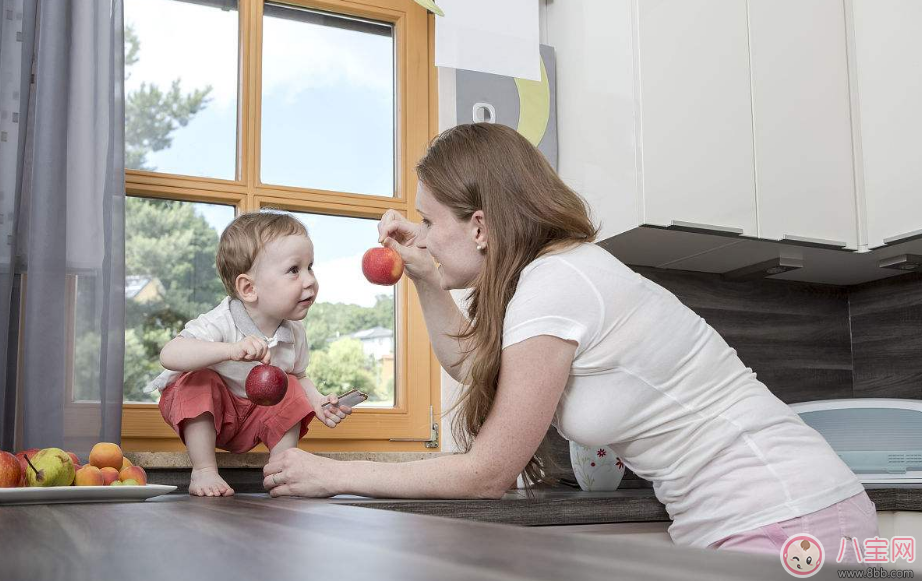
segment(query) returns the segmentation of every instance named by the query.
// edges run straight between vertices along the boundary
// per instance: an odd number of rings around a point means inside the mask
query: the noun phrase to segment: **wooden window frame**
[[[394,209],[416,221],[421,219],[415,209],[416,181],[415,164],[437,131],[437,80],[434,62],[434,18],[413,0],[290,0],[272,2],[393,23],[395,34],[396,108],[395,192],[393,197],[340,193],[308,188],[265,185],[259,179],[263,0],[239,0],[239,90],[236,180],[193,177],[134,170],[126,170],[126,194],[132,196],[232,205],[238,213],[272,207],[295,211],[378,219],[387,209]],[[397,337],[395,407],[360,409],[334,430],[315,422],[299,446],[310,451],[435,451],[423,442],[430,438],[431,423],[440,421],[440,367],[429,342],[419,300],[412,285],[405,278],[396,286]],[[164,420],[155,404],[124,403],[122,419],[122,447],[127,451],[180,451],[186,448]],[[394,438],[421,440],[394,442]],[[262,444],[253,451],[266,451]]]

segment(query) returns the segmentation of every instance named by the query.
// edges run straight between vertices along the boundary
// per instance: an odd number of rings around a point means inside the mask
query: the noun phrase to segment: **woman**
[[[859,481],[817,432],[806,426],[793,411],[771,394],[711,327],[664,289],[630,270],[593,241],[596,234],[583,200],[560,180],[538,151],[515,131],[498,124],[456,126],[438,137],[418,165],[417,208],[423,219],[419,226],[388,210],[378,226],[382,242],[403,256],[407,274],[416,286],[433,346],[443,368],[465,386],[456,429],[466,453],[409,463],[338,462],[293,449],[266,465],[264,484],[272,495],[326,496],[348,494],[396,498],[499,498],[522,473],[534,483],[545,457],[539,446],[552,423],[565,438],[590,446],[611,445],[633,472],[650,481],[674,522],[668,530],[676,544],[774,553],[796,531],[816,536],[828,551],[837,550],[843,537],[868,538],[877,534],[876,511]],[[448,289],[470,289],[468,317],[462,316]]]

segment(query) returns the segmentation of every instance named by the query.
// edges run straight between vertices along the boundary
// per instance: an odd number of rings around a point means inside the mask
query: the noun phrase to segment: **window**
[[[270,209],[290,212],[307,226],[315,247],[315,267],[321,291],[303,323],[312,346],[309,374],[324,394],[357,387],[371,396],[347,422],[332,430],[315,422],[301,447],[313,450],[426,450],[421,441],[429,440],[432,417],[437,417],[439,368],[429,345],[421,310],[410,285],[403,281],[394,287],[371,286],[361,275],[361,253],[377,243],[376,221],[389,208],[417,218],[414,210],[416,182],[413,167],[435,129],[435,74],[431,56],[433,22],[413,0],[290,0],[282,4],[257,0],[126,0],[126,281],[126,336],[123,446],[128,450],[179,450],[183,445],[158,414],[158,392],[145,393],[142,388],[161,371],[158,351],[190,319],[214,307],[226,295],[213,263],[219,234],[238,212]]]

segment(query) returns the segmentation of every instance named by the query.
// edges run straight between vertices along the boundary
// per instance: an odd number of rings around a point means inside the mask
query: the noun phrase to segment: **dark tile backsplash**
[[[853,388],[855,397],[922,398],[922,274],[910,274],[849,288],[854,376]]]

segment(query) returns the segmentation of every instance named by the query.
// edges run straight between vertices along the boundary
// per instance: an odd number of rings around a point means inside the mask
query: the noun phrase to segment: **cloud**
[[[184,92],[212,85],[212,107],[236,107],[238,92],[238,12],[166,0],[130,0],[125,4],[126,24],[132,25],[140,40],[139,60],[129,71],[126,87],[129,92],[145,81],[167,88],[174,79],[181,79]],[[285,100],[295,101],[300,93],[311,88],[346,85],[350,90],[369,90],[390,95],[393,91],[393,40],[383,37],[269,17],[265,23],[263,43],[262,89],[265,97],[277,93]]]
[[[130,92],[144,82],[157,84],[162,89],[168,88],[174,79],[180,79],[182,88],[185,92],[211,85],[211,107],[236,107],[237,91],[238,15],[236,11],[222,11],[212,7],[161,0],[129,0],[125,6],[126,25],[132,25],[140,41],[139,61],[127,71],[131,76],[126,82],[126,90]]]
[[[358,254],[315,264],[315,271],[320,287],[318,298],[319,302],[355,304],[367,307],[375,306],[375,295],[392,293],[394,289],[370,284],[364,278],[361,271],[362,254]]]

